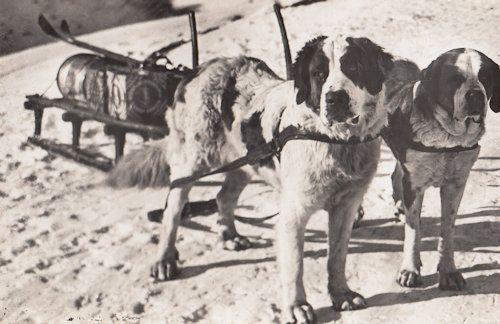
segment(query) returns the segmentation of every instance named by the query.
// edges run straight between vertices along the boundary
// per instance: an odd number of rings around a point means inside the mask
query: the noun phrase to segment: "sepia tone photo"
[[[107,1],[1,0],[0,9],[0,323],[489,323],[499,323],[500,313],[500,39],[500,6],[496,0],[443,1],[390,0],[111,0]]]

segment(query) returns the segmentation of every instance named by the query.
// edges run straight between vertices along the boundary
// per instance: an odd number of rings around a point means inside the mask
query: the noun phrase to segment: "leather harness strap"
[[[330,144],[351,145],[364,143],[372,141],[379,137],[379,134],[362,139],[355,137],[343,140],[331,138],[324,134],[314,133],[299,129],[294,126],[289,126],[279,133],[275,132],[271,141],[257,147],[249,152],[244,156],[237,159],[219,168],[204,173],[194,174],[190,176],[176,179],[171,182],[170,189],[182,187],[200,179],[204,177],[217,174],[231,171],[246,165],[253,165],[261,160],[269,157],[275,154],[279,159],[279,154],[287,142],[293,140],[310,140],[322,142]],[[169,191],[165,204],[165,208],[149,211],[147,216],[150,221],[157,222],[161,222],[163,215],[163,210],[167,207]],[[278,213],[269,216],[257,218],[235,217],[239,222],[259,223],[278,215]]]
[[[324,134],[310,132],[298,128],[294,126],[288,126],[270,141],[251,150],[246,155],[235,160],[223,166],[207,172],[196,174],[190,176],[177,179],[171,182],[170,189],[181,187],[207,176],[231,171],[246,165],[252,165],[273,155],[279,154],[287,142],[293,140],[310,140],[332,144],[351,145],[369,142],[375,140],[379,135],[369,137],[362,139],[355,137],[344,140],[332,138]]]
[[[457,146],[451,147],[445,147],[441,148],[433,147],[426,146],[419,142],[411,141],[408,144],[408,148],[412,149],[413,150],[421,152],[436,153],[455,153],[477,149],[479,145],[478,143],[470,147]]]

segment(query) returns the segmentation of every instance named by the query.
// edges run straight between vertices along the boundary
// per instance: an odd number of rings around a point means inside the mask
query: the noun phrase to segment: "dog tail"
[[[138,186],[139,188],[154,187],[167,187],[170,183],[170,170],[167,157],[167,138],[159,141],[156,141],[149,145],[123,156],[114,168],[110,172],[105,182],[109,186],[117,188],[124,188]]]

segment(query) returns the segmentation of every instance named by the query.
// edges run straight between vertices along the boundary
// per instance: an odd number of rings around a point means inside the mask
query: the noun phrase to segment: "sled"
[[[123,154],[127,133],[138,133],[144,140],[162,138],[168,134],[168,127],[164,120],[165,110],[172,106],[175,91],[182,78],[192,72],[198,66],[198,50],[195,12],[189,12],[192,52],[192,69],[180,65],[175,67],[167,56],[168,52],[182,45],[188,41],[179,40],[151,54],[143,62],[76,39],[71,32],[68,23],[63,19],[58,32],[43,15],[39,15],[39,27],[48,35],[70,44],[93,52],[93,54],[82,53],[69,57],[61,66],[58,72],[57,81],[62,98],[48,98],[38,94],[26,96],[25,109],[32,110],[34,115],[34,135],[28,138],[29,142],[50,152],[108,172]],[[104,123],[104,133],[114,137],[115,155],[113,160],[97,152],[90,151],[80,147],[81,126],[83,122],[89,120]],[[57,108],[65,111],[62,116],[63,121],[72,123],[72,145],[59,143],[55,141],[41,138],[43,113],[46,108]]]

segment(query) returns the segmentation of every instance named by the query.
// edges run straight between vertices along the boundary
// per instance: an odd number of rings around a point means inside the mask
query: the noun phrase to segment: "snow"
[[[273,220],[257,226],[237,223],[239,232],[250,237],[256,248],[240,252],[225,251],[216,246],[215,215],[191,219],[184,224],[178,235],[181,277],[171,282],[153,283],[149,277],[149,268],[158,247],[152,242],[160,227],[146,220],[145,211],[163,206],[165,190],[113,190],[101,184],[105,174],[58,157],[54,158],[39,148],[24,144],[33,131],[33,114],[23,109],[24,95],[44,92],[54,79],[58,68],[65,58],[80,51],[63,43],[53,43],[0,58],[0,287],[0,321],[7,323],[28,323],[109,321],[184,323],[263,323],[278,322],[280,311],[275,258]],[[423,287],[416,289],[399,288],[395,279],[401,257],[403,232],[402,224],[392,222],[390,175],[395,162],[388,149],[384,147],[378,172],[365,200],[365,222],[353,234],[347,262],[347,274],[350,287],[366,296],[369,307],[365,310],[338,313],[332,310],[326,287],[326,218],[324,212],[313,216],[307,231],[304,278],[309,301],[315,309],[320,323],[336,322],[343,323],[490,323],[500,316],[499,300],[500,286],[500,198],[500,116],[490,112],[487,117],[487,132],[481,143],[481,154],[470,175],[458,217],[455,260],[469,285],[462,292],[443,292],[438,289],[436,272],[440,206],[438,190],[427,191],[423,211]],[[453,1],[407,1],[336,0],[315,2],[307,6],[291,7],[283,10],[293,53],[307,40],[317,34],[365,35],[399,56],[411,58],[424,68],[438,54],[455,47],[472,47],[482,51],[495,61],[500,63],[500,36],[497,26],[500,19],[500,8],[495,0],[476,0],[460,3]],[[284,61],[278,27],[269,1],[218,1],[197,13],[199,31],[216,25],[221,28],[199,36],[200,62],[216,57],[243,54],[263,58],[279,75],[284,75]],[[81,37],[87,41],[140,58],[176,39],[190,37],[187,17],[175,17],[117,28]],[[253,183],[244,192],[239,202],[238,215],[259,217],[275,213],[275,193],[262,183]],[[96,147],[109,156],[113,153],[113,140],[102,134],[102,125],[88,122],[83,125],[82,145]],[[42,135],[70,143],[71,127],[60,119],[61,112],[53,110],[45,113]],[[196,186],[189,199],[196,200],[214,198],[217,186]],[[172,52],[173,62],[190,65],[190,47],[189,43]],[[129,135],[126,151],[141,143],[140,139]],[[47,92],[47,96],[58,96],[54,84]],[[238,21],[227,20],[236,13],[244,16]]]

